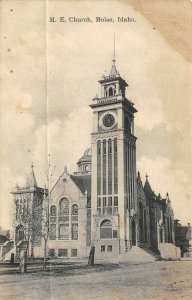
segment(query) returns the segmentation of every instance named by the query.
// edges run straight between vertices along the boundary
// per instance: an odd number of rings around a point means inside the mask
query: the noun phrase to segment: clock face
[[[108,114],[104,116],[103,121],[103,125],[106,127],[110,127],[114,124],[115,120],[114,116],[112,114]]]

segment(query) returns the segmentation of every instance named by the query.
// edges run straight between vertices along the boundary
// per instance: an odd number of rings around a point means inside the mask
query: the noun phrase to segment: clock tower
[[[136,183],[136,138],[134,135],[134,113],[138,111],[134,108],[134,104],[126,97],[126,88],[128,85],[120,75],[116,68],[114,54],[114,58],[109,76],[103,76],[99,82],[101,86],[101,97],[95,97],[92,101],[91,107],[93,111],[92,151],[92,213],[93,217],[92,226],[92,242],[95,246],[96,250],[96,258],[103,258],[107,255],[112,254],[116,255],[121,254],[129,250],[132,244],[132,238],[133,234],[132,221],[136,213],[137,206]]]

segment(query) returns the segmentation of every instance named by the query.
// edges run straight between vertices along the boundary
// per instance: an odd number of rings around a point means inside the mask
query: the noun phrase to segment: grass
[[[121,267],[117,264],[110,264],[112,263],[104,264],[96,264],[93,266],[88,266],[87,264],[83,263],[76,264],[74,263],[65,263],[61,264],[49,264],[44,270],[42,265],[38,266],[36,264],[32,265],[32,264],[28,265],[27,273],[24,275],[31,274],[37,277],[48,276],[54,276],[52,277],[62,276],[66,277],[67,276],[82,275],[91,273],[108,271],[119,268]],[[19,268],[18,266],[11,269],[8,267],[3,269],[0,274],[3,275],[20,274],[19,272]]]

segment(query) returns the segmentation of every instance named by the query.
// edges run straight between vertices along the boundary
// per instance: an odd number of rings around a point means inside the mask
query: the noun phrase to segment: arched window
[[[101,143],[99,140],[97,143],[97,192],[99,196],[101,193]]]
[[[60,212],[60,216],[65,215],[69,215],[69,200],[66,198],[64,198],[60,200],[59,208]]]
[[[144,239],[143,234],[143,206],[141,202],[139,204],[139,238],[140,242],[143,242]]]
[[[72,206],[72,215],[78,215],[78,204],[77,206],[76,204]]]
[[[50,215],[52,216],[56,216],[56,206],[54,205],[52,205],[50,209]]]
[[[144,242],[147,242],[147,223],[146,210],[144,210]]]
[[[117,194],[118,194],[118,151],[117,142],[117,138],[115,138],[114,141],[114,155],[113,153],[114,157],[114,193]]]
[[[135,222],[133,219],[132,224],[132,246],[135,246],[136,244],[136,229]]]
[[[112,224],[110,220],[105,220],[101,222],[100,229],[100,238],[103,239],[107,239],[112,238]]]
[[[84,171],[88,171],[88,165],[84,165]]]
[[[111,195],[112,193],[112,141],[110,138],[108,141],[108,194]]]
[[[113,88],[111,86],[109,89],[109,96],[113,96]]]
[[[106,195],[106,173],[107,169],[106,168],[107,164],[106,149],[106,140],[103,140],[103,195]]]

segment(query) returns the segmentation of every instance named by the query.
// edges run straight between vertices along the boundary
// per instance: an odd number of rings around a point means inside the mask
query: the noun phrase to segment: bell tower
[[[110,73],[108,76],[103,76],[99,82],[101,86],[101,97],[96,96],[92,101],[91,107],[93,111],[92,151],[92,213],[93,217],[92,228],[93,233],[97,231],[96,237],[97,243],[95,243],[96,253],[103,252],[111,246],[110,251],[116,255],[125,252],[130,248],[131,242],[131,221],[136,212],[137,203],[136,184],[136,138],[134,135],[134,114],[138,111],[134,108],[134,104],[126,97],[126,88],[129,84],[122,78],[117,70],[115,62],[115,46],[114,48],[114,56]]]

